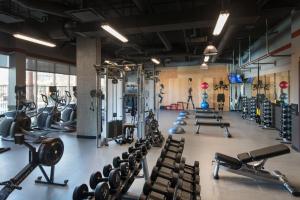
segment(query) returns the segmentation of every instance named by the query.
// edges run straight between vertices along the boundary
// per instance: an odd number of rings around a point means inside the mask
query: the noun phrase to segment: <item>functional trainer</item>
[[[248,152],[242,153],[237,155],[237,159],[220,153],[215,153],[215,166],[213,175],[215,179],[219,179],[219,171],[220,167],[229,172],[248,177],[252,178],[256,180],[260,180],[273,183],[282,184],[292,195],[296,196],[300,196],[300,192],[296,190],[293,186],[291,186],[287,179],[285,175],[280,172],[276,170],[272,172],[266,171],[264,168],[265,162],[266,164],[267,159],[290,153],[290,149],[285,145],[279,144],[259,149]]]

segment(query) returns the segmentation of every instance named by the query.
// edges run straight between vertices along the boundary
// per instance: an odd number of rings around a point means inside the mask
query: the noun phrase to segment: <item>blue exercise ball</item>
[[[200,108],[203,109],[208,109],[209,107],[209,106],[208,102],[204,101],[202,101],[200,105]]]

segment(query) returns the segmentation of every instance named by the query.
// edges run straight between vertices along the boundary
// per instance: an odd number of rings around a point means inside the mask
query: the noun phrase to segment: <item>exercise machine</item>
[[[288,181],[285,175],[280,172],[276,170],[272,172],[265,170],[265,165],[267,160],[271,158],[283,155],[290,153],[290,149],[286,145],[280,144],[279,145],[275,145],[255,150],[248,152],[238,154],[236,158],[219,153],[215,154],[214,164],[215,164],[213,176],[215,179],[219,179],[219,170],[220,168],[232,173],[248,177],[254,179],[272,183],[281,184],[294,196],[300,196],[300,192],[295,189]]]
[[[64,149],[64,144],[60,138],[50,138],[44,139],[38,149],[38,150],[33,146],[26,142],[23,134],[15,134],[15,143],[21,145],[25,145],[29,150],[29,162],[16,176],[11,179],[7,181],[1,182],[0,185],[4,186],[0,191],[0,200],[4,200],[8,198],[8,197],[15,189],[20,190],[23,188],[19,186],[33,171],[38,166],[42,173],[46,181],[42,180],[42,176],[38,177],[35,183],[59,186],[67,186],[68,180],[66,180],[62,183],[55,182],[54,177],[55,170],[55,166],[61,159],[63,155]],[[47,174],[44,167],[50,167],[50,175]]]

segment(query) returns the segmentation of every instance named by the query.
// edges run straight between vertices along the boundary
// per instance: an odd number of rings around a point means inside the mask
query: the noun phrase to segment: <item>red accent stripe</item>
[[[270,52],[270,55],[273,55],[288,49],[291,48],[291,43],[289,43],[285,45],[280,47],[280,48],[274,50]]]
[[[300,36],[300,29],[297,30],[292,33],[292,38],[294,38]]]
[[[18,52],[26,54],[28,56],[33,57],[39,59],[43,59],[52,61],[57,62],[65,63],[67,64],[76,65],[76,62],[68,60],[56,58],[43,55],[39,54],[31,53],[26,51],[26,50],[18,48],[10,48],[0,47],[0,51],[9,53],[10,52]]]

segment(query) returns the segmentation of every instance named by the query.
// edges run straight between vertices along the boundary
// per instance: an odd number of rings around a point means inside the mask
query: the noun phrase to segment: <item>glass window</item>
[[[37,101],[36,92],[37,89],[36,84],[37,73],[34,71],[26,71],[26,99],[31,100],[35,102]]]
[[[65,91],[67,91],[71,92],[69,87],[70,83],[69,85],[69,75],[61,74],[55,74],[55,85],[56,85],[59,92],[59,96],[63,96],[65,95]]]
[[[0,113],[3,113],[7,111],[8,107],[8,69],[2,68],[0,68]]]
[[[42,101],[41,94],[43,94],[47,96],[49,95],[48,87],[50,86],[54,86],[54,73],[42,72],[37,72],[37,104],[38,108],[43,107],[44,107],[45,103]]]
[[[0,54],[0,67],[9,67],[9,56],[7,55]]]

